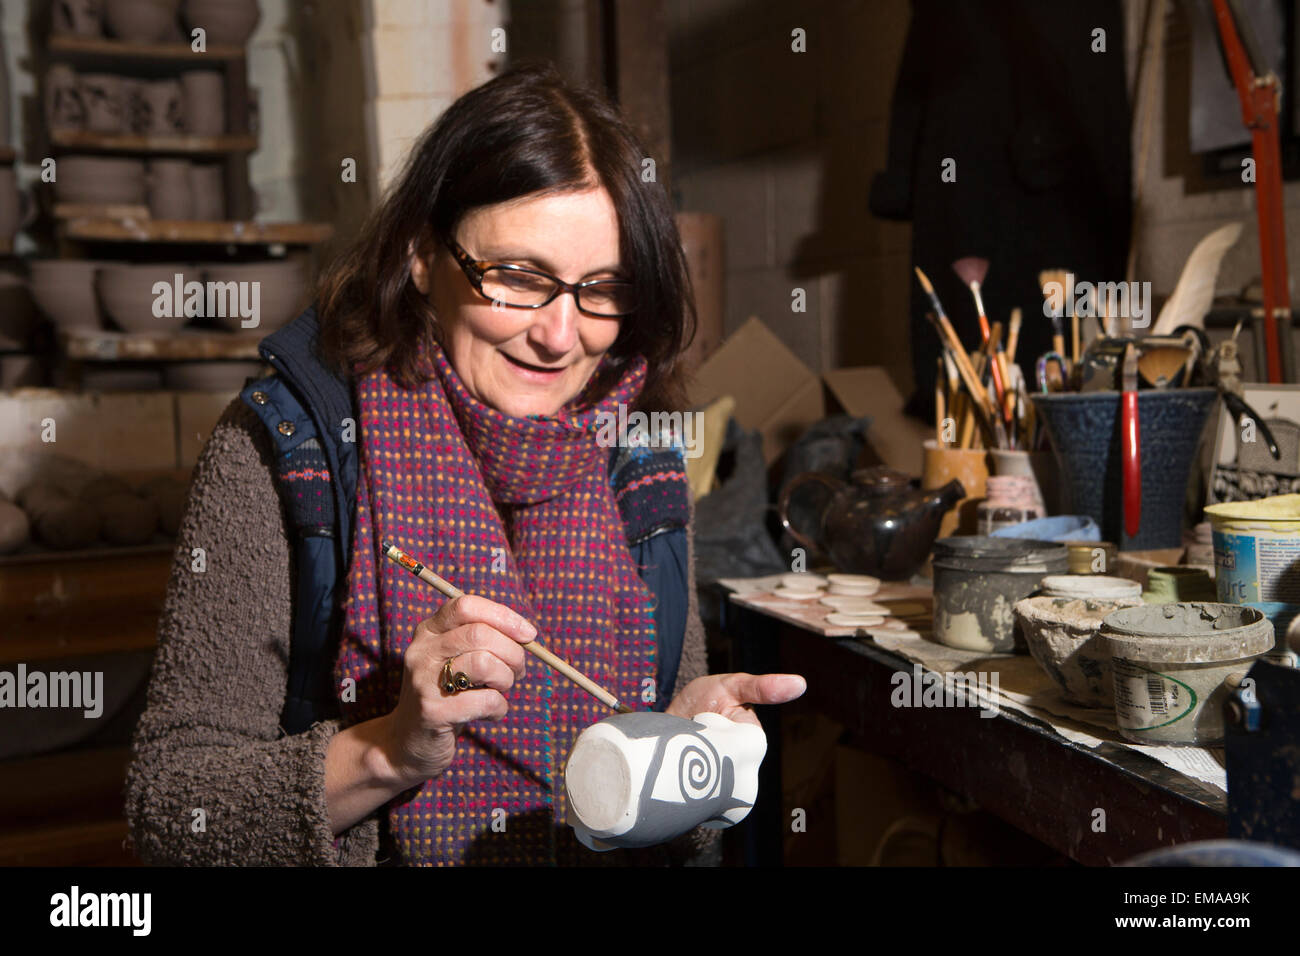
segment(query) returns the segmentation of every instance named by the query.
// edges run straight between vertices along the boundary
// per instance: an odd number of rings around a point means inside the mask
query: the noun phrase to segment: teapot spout
[[[932,490],[923,500],[924,506],[933,514],[941,516],[967,496],[961,481],[955,478],[939,488]]]

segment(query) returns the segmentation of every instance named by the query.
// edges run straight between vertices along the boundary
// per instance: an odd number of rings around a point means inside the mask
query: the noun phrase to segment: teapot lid
[[[864,485],[874,492],[889,492],[907,489],[913,481],[913,477],[904,472],[882,465],[865,468],[854,470],[851,477],[854,484]]]

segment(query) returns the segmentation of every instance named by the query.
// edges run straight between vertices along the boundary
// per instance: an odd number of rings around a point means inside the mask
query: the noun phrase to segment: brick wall
[[[681,208],[718,214],[725,219],[727,256],[726,331],[731,332],[750,315],[760,316],[811,368],[821,371],[840,366],[886,364],[905,393],[912,387],[906,358],[910,226],[874,219],[866,208],[871,176],[885,164],[890,100],[910,13],[907,0],[817,0],[800,4],[770,0],[668,0],[675,191]],[[792,53],[792,30],[806,30],[807,53]],[[791,311],[794,289],[805,290],[806,313]]]

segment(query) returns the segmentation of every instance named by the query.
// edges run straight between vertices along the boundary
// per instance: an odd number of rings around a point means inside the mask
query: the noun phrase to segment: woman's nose
[[[572,294],[563,293],[543,308],[535,310],[536,320],[530,329],[529,340],[540,349],[554,356],[566,355],[573,350],[578,341],[578,323],[581,315]]]

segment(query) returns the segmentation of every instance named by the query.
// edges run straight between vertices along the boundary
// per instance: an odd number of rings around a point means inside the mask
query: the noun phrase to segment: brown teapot
[[[915,479],[902,472],[881,466],[854,471],[849,482],[814,471],[797,476],[783,488],[777,508],[783,526],[801,545],[822,552],[842,571],[876,576],[888,580],[908,580],[924,562],[936,538],[943,515],[965,497],[965,490],[957,478],[930,492],[917,488]]]

